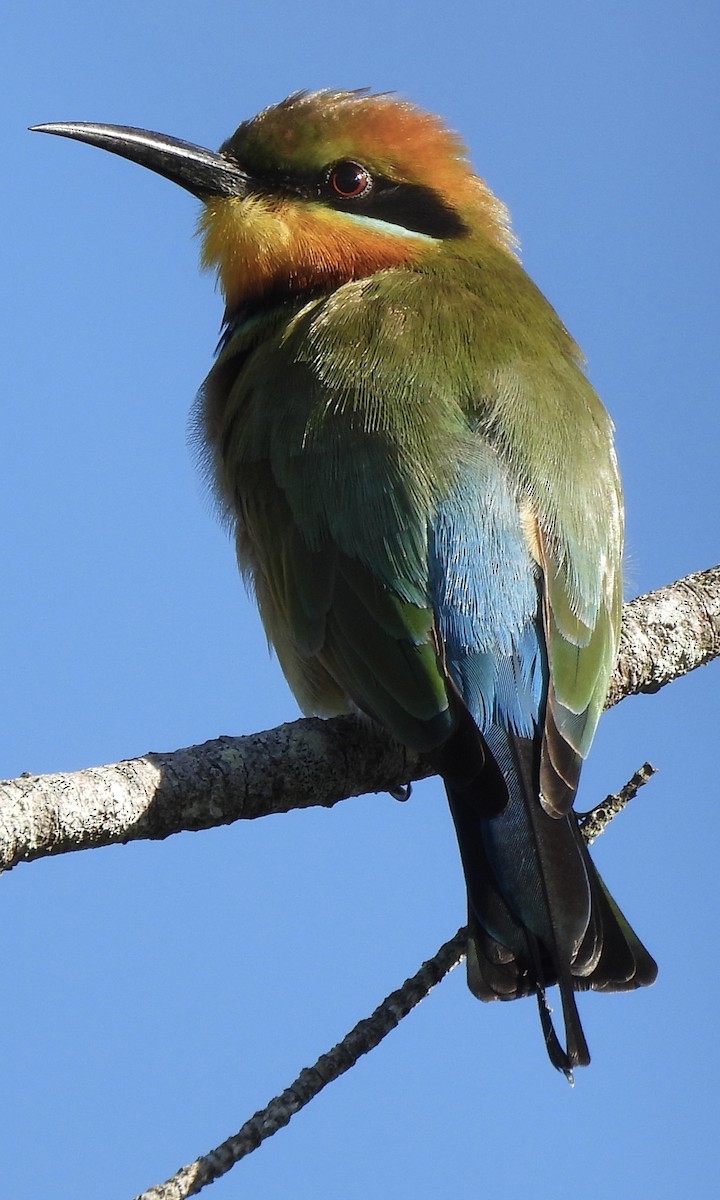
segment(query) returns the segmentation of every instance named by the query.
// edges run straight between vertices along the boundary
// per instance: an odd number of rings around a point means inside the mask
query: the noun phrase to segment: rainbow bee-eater
[[[173,180],[201,200],[202,262],[216,271],[225,301],[224,331],[217,359],[199,396],[198,423],[216,494],[234,532],[240,568],[254,593],[269,640],[303,712],[324,716],[359,710],[413,750],[428,755],[445,782],[466,879],[469,917],[467,964],[469,989],[483,1001],[536,995],[550,1060],[566,1074],[590,1061],[573,992],[630,989],[653,982],[657,968],[619,911],[592,865],[572,809],[582,763],[592,741],[616,657],[621,619],[622,501],[610,420],[585,375],[578,346],[520,265],[506,210],[471,168],[462,142],[439,119],[389,95],[327,91],[296,94],[240,125],[218,154],[170,137],[130,127],[67,122],[36,127],[110,150]],[[559,984],[566,1046],[554,1030],[544,990]]]

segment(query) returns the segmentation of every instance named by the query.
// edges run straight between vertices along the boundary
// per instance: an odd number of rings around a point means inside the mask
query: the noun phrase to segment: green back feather
[[[500,455],[538,525],[542,548],[553,716],[559,733],[577,755],[588,751],[615,658],[619,628],[622,516],[609,419],[582,371],[577,349],[556,315],[510,253],[496,247],[461,244],[463,249],[431,251],[420,269],[386,271],[342,287],[329,297],[284,305],[238,328],[206,383],[202,417],[221,500],[230,513],[238,513],[240,559],[254,580],[266,627],[302,705],[322,711],[337,710],[341,693],[377,716],[413,745],[428,745],[448,727],[447,684],[433,639],[427,572],[427,529],[437,501],[452,488],[459,466],[472,457],[478,438],[486,439]]]

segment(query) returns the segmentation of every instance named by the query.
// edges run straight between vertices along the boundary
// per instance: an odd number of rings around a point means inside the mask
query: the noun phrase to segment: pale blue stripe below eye
[[[338,215],[364,227],[377,229],[378,231],[398,237],[419,239],[425,242],[431,243],[438,240],[429,235],[416,231],[408,229],[402,225],[363,215],[358,213],[338,212]]]

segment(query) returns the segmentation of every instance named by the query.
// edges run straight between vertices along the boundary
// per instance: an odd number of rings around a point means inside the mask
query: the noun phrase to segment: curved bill
[[[44,132],[74,139],[105,149],[150,169],[184,188],[201,200],[216,196],[243,196],[247,194],[249,179],[237,163],[217,153],[173,137],[133,127],[77,122],[44,123],[31,127],[31,131]]]

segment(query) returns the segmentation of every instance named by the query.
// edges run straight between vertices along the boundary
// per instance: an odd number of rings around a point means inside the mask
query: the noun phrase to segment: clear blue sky
[[[476,168],[510,206],[528,268],[585,349],[591,376],[615,418],[628,504],[628,595],[639,593],[719,560],[718,460],[718,10],[716,2],[542,3],[308,2],[65,4],[8,5],[2,18],[3,404],[0,774],[67,770],[271,726],[296,715],[186,446],[187,411],[210,364],[222,306],[196,265],[195,202],[162,180],[96,150],[25,133],[29,123],[76,118],[147,126],[215,147],[246,116],[302,86],[391,88],[446,117],[467,138]],[[16,1200],[125,1200],[224,1138],[419,965],[463,920],[462,874],[440,785],[432,780],[403,807],[383,795],[194,836],[41,862],[13,871],[0,886],[0,1154],[3,1194]],[[589,807],[649,757],[661,773],[596,848],[602,872],[661,965],[657,986],[638,995],[580,998],[594,1061],[572,1091],[548,1066],[533,1004],[479,1006],[457,970],[385,1043],[207,1195],[223,1198],[505,1197],[710,1196],[716,1183],[718,1048],[717,752],[720,669],[716,664],[654,696],[626,702],[605,719],[585,776],[579,805]]]

